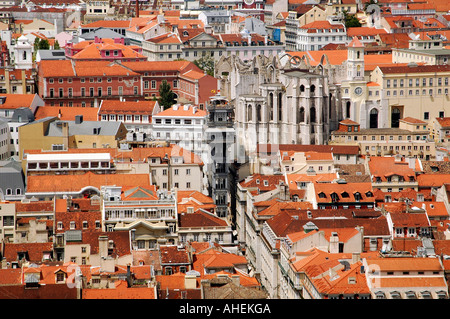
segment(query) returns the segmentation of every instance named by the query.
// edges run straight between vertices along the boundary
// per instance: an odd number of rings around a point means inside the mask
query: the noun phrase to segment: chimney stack
[[[127,284],[128,288],[132,287],[133,284],[131,276],[131,268],[130,264],[127,264]]]

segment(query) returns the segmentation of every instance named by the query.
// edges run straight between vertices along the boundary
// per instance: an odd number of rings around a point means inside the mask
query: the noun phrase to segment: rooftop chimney
[[[127,284],[128,288],[132,287],[133,284],[131,276],[131,271],[130,267],[131,268],[130,264],[127,264]]]

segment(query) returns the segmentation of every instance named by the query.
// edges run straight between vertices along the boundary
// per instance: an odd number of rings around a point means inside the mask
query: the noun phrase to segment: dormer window
[[[326,197],[325,193],[322,192],[318,194],[319,198],[326,198]]]
[[[56,272],[55,275],[55,283],[65,283],[66,275],[66,273],[60,270],[61,271]]]
[[[331,195],[331,198],[333,202],[334,202],[338,201],[339,197],[336,193],[333,192]]]

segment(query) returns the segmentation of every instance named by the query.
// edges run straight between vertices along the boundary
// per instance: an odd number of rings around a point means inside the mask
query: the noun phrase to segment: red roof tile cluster
[[[316,183],[314,185],[316,197],[318,203],[332,203],[334,197],[337,202],[346,203],[357,203],[355,202],[364,203],[374,203],[375,201],[372,185],[371,183],[348,183],[344,184],[336,183]],[[359,201],[357,198],[357,194],[359,194]]]
[[[100,116],[104,114],[142,114],[151,116],[154,108],[157,102],[158,101],[131,101],[109,100],[103,100],[98,110],[98,115]]]
[[[2,254],[5,259],[10,262],[14,261],[18,261],[18,253],[27,253],[27,261],[32,262],[42,262],[44,259],[44,253],[49,253],[53,252],[53,243],[49,242],[47,243],[4,243],[4,249]]]
[[[160,249],[160,253],[161,263],[163,265],[177,265],[181,264],[188,265],[190,264],[190,258],[187,250],[183,248],[181,250],[178,246],[174,245],[161,245],[159,249]]]
[[[35,120],[43,119],[47,117],[57,117],[63,121],[74,121],[77,115],[82,115],[85,121],[98,121],[98,108],[74,107],[69,107],[47,106],[39,106],[35,113]]]
[[[201,211],[202,210],[198,210],[193,213],[183,213],[179,214],[179,228],[186,227],[188,228],[193,227],[225,227],[229,226],[225,220],[220,218],[215,215]]]
[[[73,77],[114,76],[138,76],[139,74],[125,67],[121,64],[116,62],[102,61],[85,61],[63,60],[43,60],[38,63],[39,72],[43,78],[62,77]]]
[[[157,299],[156,287],[143,287],[139,286],[133,287],[128,287],[126,281],[122,280],[117,280],[113,288],[96,289],[92,288],[87,288],[82,290],[82,295],[81,299],[119,299],[123,300],[130,299]]]
[[[31,175],[27,177],[27,192],[31,193],[50,192],[80,192],[87,187],[94,187],[99,190],[103,186],[113,185],[118,186],[132,186],[136,185],[143,186],[150,186],[149,176],[145,174],[97,174],[89,171],[89,172],[79,175]]]
[[[4,102],[0,104],[0,109],[16,109],[22,107],[24,107],[31,108],[34,101],[37,95],[33,94],[0,94],[0,99],[4,100],[2,101]]]
[[[389,178],[393,176],[399,176],[403,177],[405,181],[415,180],[415,170],[410,167],[408,162],[403,159],[398,161],[395,157],[370,157],[368,164],[370,172],[373,177],[373,181],[376,181],[379,177],[384,183]]]
[[[286,184],[286,178],[282,175],[271,175],[253,174],[244,180],[240,182],[241,188],[245,188],[250,190],[254,188],[257,189],[261,193],[269,191],[276,189],[278,185],[282,184]]]

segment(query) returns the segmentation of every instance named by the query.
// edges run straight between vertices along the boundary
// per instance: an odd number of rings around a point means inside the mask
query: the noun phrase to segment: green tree
[[[203,56],[199,59],[193,61],[194,64],[201,69],[201,70],[206,71],[207,74],[211,76],[214,76],[214,69],[215,63],[214,59],[210,56],[205,56],[207,55]]]
[[[361,24],[356,16],[357,15],[351,15],[346,11],[344,11],[344,24],[346,28],[355,27],[361,27]]]
[[[43,50],[48,50],[50,49],[50,45],[48,40],[46,39],[42,39],[39,41],[38,48],[38,49]]]
[[[54,50],[59,50],[60,48],[60,47],[59,43],[56,39],[54,45]]]
[[[175,95],[172,90],[170,84],[165,80],[163,80],[159,88],[159,97],[158,102],[162,109],[164,110],[169,108],[174,104],[176,103],[175,96]]]

